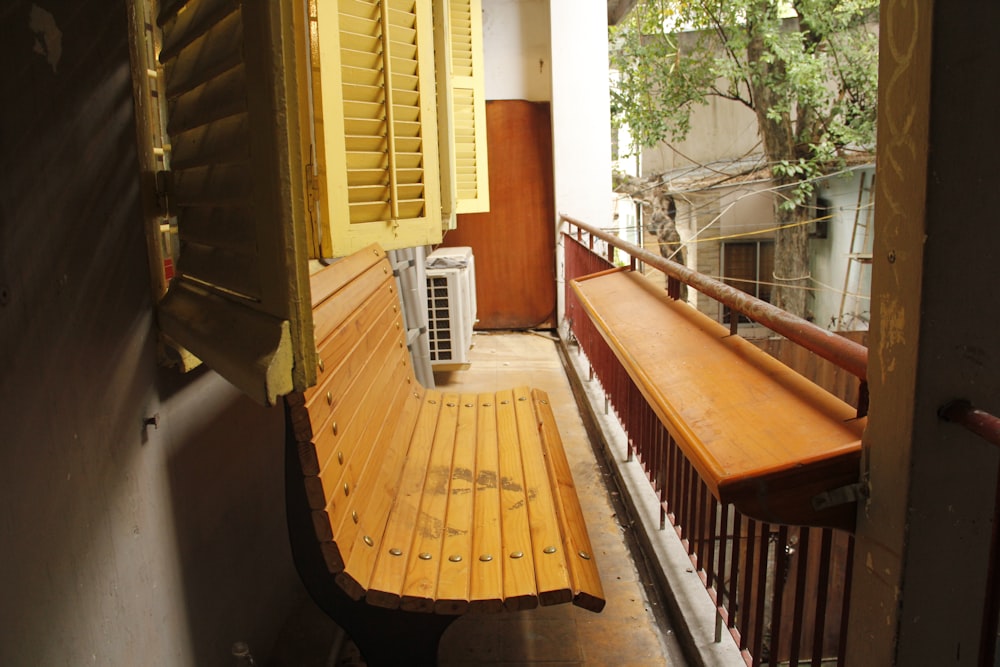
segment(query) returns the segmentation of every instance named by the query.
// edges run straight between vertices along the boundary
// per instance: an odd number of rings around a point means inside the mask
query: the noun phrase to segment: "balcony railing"
[[[868,407],[864,382],[867,366],[867,350],[725,285],[579,221],[563,216],[566,271],[566,311],[570,327],[626,434],[629,457],[639,460],[659,501],[661,531],[669,525],[676,531],[717,610],[719,622],[728,628],[748,665],[813,664],[842,663],[848,616],[854,540],[849,531],[771,524],[744,515],[732,505],[718,500],[582,308],[569,281],[614,267],[616,257],[622,257],[634,267],[639,260],[664,272],[668,278],[667,292],[676,300],[682,281],[851,372],[862,382],[857,414],[863,415]]]

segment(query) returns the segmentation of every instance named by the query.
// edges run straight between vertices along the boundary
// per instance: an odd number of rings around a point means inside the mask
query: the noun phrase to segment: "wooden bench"
[[[297,567],[313,598],[352,636],[370,664],[428,664],[435,661],[439,636],[457,615],[469,612],[497,612],[570,602],[594,612],[604,608],[603,592],[571,473],[545,392],[524,387],[484,394],[460,394],[426,389],[417,382],[410,363],[392,269],[384,252],[374,245],[317,272],[311,279],[312,305],[319,361],[317,386],[287,397],[288,437],[286,464],[289,528]]]
[[[683,301],[674,300],[639,273],[622,269],[613,269],[574,280],[571,285],[582,307],[660,420],[716,498],[752,518],[772,523],[853,529],[856,504],[834,500],[859,481],[862,432],[867,420],[857,418],[855,409],[808,380]]]

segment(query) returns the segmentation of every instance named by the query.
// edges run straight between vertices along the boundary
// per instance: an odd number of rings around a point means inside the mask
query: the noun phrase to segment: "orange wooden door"
[[[550,107],[548,103],[537,103],[518,100],[487,101],[486,111],[489,152],[489,178],[491,210],[487,213],[458,215],[458,228],[446,233],[442,246],[471,246],[475,258],[478,316],[477,330],[551,328],[555,326],[556,293],[555,280],[555,217]]]

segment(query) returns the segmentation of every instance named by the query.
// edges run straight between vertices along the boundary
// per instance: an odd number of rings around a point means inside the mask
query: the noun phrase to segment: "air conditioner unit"
[[[438,370],[451,370],[467,367],[469,363],[469,351],[472,345],[473,328],[476,321],[476,294],[474,258],[470,247],[439,248],[428,255],[425,262],[428,305],[428,334],[431,365]]]

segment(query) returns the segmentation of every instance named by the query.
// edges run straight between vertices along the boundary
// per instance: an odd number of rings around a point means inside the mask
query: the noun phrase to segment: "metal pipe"
[[[938,414],[943,420],[961,425],[995,446],[1000,446],[1000,418],[984,411],[975,408],[969,401],[960,399],[950,402],[939,409]]]
[[[560,219],[624,251],[677,280],[722,303],[842,368],[863,381],[867,380],[868,350],[864,346],[842,337],[724,283],[704,275],[685,266],[669,260],[595,227],[561,213]]]

